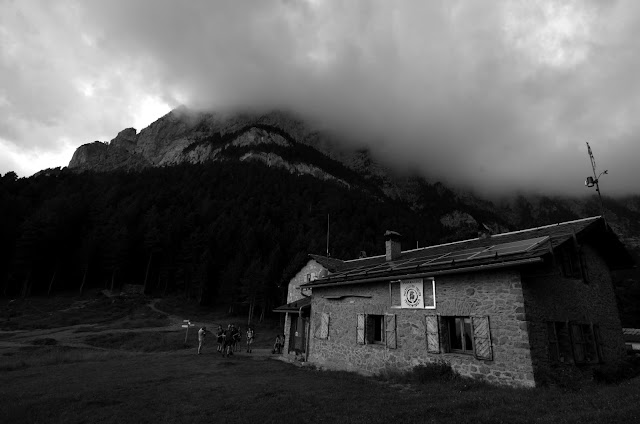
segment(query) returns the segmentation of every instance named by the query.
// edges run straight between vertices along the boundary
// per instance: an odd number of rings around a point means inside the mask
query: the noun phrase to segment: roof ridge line
[[[496,234],[492,234],[491,238],[510,235],[547,228],[555,227],[579,222],[598,219],[602,217],[600,215],[568,221],[531,228]],[[469,242],[478,240],[478,237],[469,239],[434,245],[424,247],[415,249],[404,250],[400,253],[405,253],[426,250],[434,248]],[[378,255],[376,256],[371,256],[364,258],[359,258],[342,261],[345,263],[374,258],[384,257],[387,255]]]
[[[530,231],[534,231],[540,229],[555,227],[584,221],[594,220],[602,217],[600,216],[592,216],[594,217],[583,218],[570,221],[566,221],[553,224],[526,229],[513,231],[512,232],[504,233],[493,235],[490,237],[495,237],[520,233]]]
[[[583,218],[570,221],[566,221],[553,224],[520,230],[513,231],[504,233],[494,234],[491,235],[491,238],[502,236],[506,236],[525,232],[529,231],[533,231],[541,229],[548,228],[585,221],[590,220],[594,220],[602,217],[600,216],[592,216],[594,217]],[[462,243],[465,243],[477,240],[479,239],[477,238],[468,239],[435,245],[433,245],[421,248],[408,250],[403,250],[402,253],[411,252],[445,246]]]

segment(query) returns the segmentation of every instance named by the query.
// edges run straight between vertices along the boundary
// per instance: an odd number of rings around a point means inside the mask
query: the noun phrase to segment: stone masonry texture
[[[389,291],[389,283],[385,282],[328,287],[317,287],[313,290],[309,361],[323,368],[355,371],[366,374],[374,374],[389,368],[408,370],[418,365],[439,361],[447,361],[458,374],[481,379],[498,384],[531,387],[535,384],[520,272],[512,269],[436,277],[436,309],[393,309]],[[479,360],[472,355],[453,353],[427,353],[425,315],[437,315],[445,316],[464,315],[489,317],[493,354],[493,360]],[[357,317],[358,313],[373,314],[396,314],[397,348],[393,349],[377,344],[358,344],[356,338]],[[322,312],[330,314],[328,339],[316,338]],[[341,296],[340,299],[329,299],[330,296]]]
[[[585,267],[585,280],[563,277],[558,266],[550,264],[523,271],[523,290],[525,301],[526,322],[529,330],[532,360],[536,373],[550,372],[549,349],[547,326],[547,321],[574,322],[598,325],[600,329],[604,363],[613,364],[622,360],[626,355],[625,345],[610,272],[605,262],[592,246],[582,245]],[[584,365],[577,368],[590,377],[591,366]]]
[[[327,274],[327,270],[315,260],[311,259],[307,263],[290,281],[288,285],[287,300],[287,304],[302,299],[303,297],[299,286],[307,282],[307,274],[316,275],[316,278],[321,278]],[[297,314],[286,313],[284,326],[285,346],[283,350],[283,354],[288,355],[289,353],[290,340],[291,320],[299,318]]]

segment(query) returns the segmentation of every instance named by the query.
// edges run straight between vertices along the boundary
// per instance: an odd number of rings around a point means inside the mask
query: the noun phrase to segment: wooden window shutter
[[[560,362],[560,354],[559,345],[555,322],[547,322],[547,327],[549,350],[549,360],[555,362]]]
[[[574,358],[575,363],[582,363],[586,362],[586,358],[585,343],[584,337],[581,326],[577,323],[573,322],[570,325],[570,331],[573,350]]]
[[[321,315],[321,320],[319,338],[323,339],[327,339],[328,337],[329,321],[329,314],[324,312]]]
[[[592,324],[592,329],[595,341],[596,349],[598,357],[598,361],[601,363],[605,362],[604,361],[603,348],[602,340],[599,327],[597,324]]]
[[[357,343],[360,344],[365,344],[366,339],[365,336],[365,329],[366,315],[364,314],[357,314]]]
[[[427,352],[432,353],[440,353],[440,326],[438,316],[434,315],[429,315],[425,316],[426,332]]]
[[[474,317],[471,317],[472,323],[474,346],[474,353],[476,358],[486,360],[493,360],[493,355],[490,332],[489,319],[489,316]]]
[[[396,314],[385,314],[384,318],[385,320],[385,343],[388,348],[393,349],[397,349],[396,324]]]
[[[319,338],[320,336],[321,331],[322,321],[321,313],[313,313],[316,318],[315,320],[314,318],[314,331],[313,333],[314,337]]]

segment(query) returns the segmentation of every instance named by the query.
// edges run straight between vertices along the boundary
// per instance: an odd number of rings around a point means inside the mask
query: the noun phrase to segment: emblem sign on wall
[[[434,287],[434,283],[433,279],[427,279],[426,284],[422,278],[418,279],[414,279],[404,280],[400,282],[401,308],[420,309],[435,307]]]
[[[401,308],[417,308],[424,309],[423,281],[422,279],[413,279],[411,280],[401,281]]]

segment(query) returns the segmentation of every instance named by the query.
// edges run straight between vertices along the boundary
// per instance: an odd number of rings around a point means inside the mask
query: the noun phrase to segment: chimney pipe
[[[387,230],[384,235],[385,239],[386,261],[391,261],[397,259],[401,254],[401,245],[400,241],[401,235],[395,231],[391,231]]]

